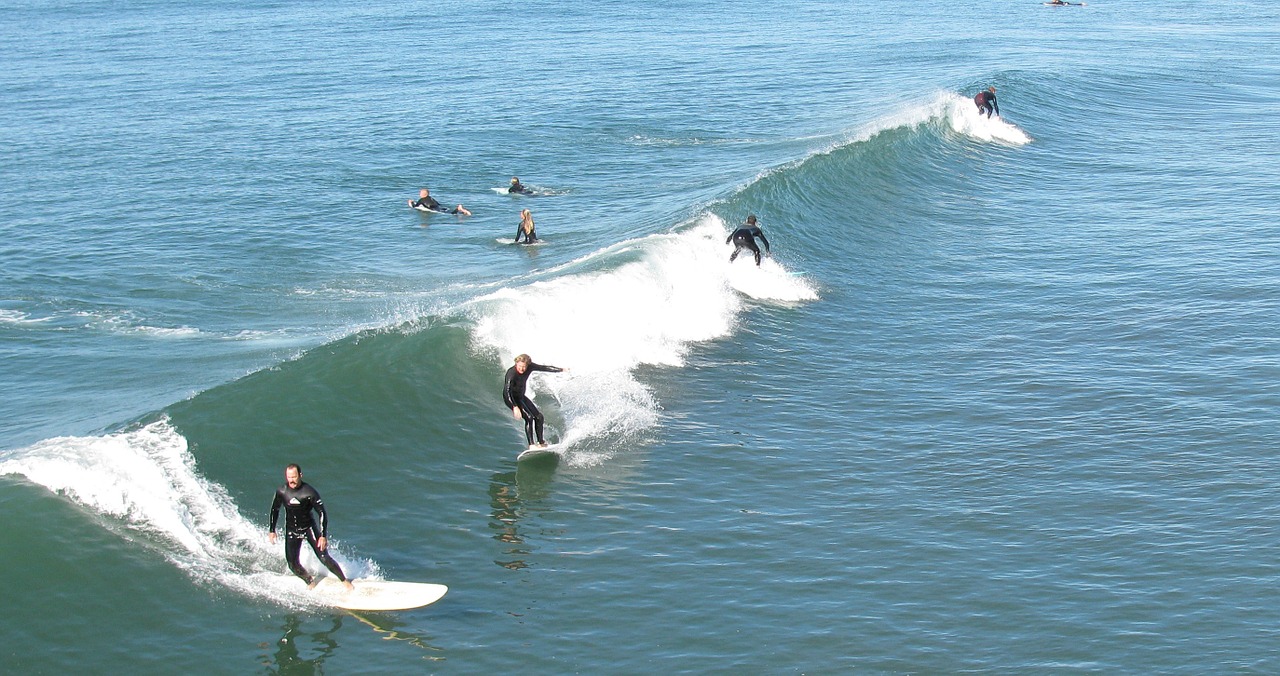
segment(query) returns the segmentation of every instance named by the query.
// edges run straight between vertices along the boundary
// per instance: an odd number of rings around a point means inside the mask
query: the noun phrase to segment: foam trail
[[[948,93],[943,96],[944,115],[953,131],[984,141],[1000,141],[1015,145],[1025,145],[1033,140],[1022,129],[998,116],[989,117],[979,114],[976,106],[971,99]]]
[[[43,486],[108,519],[113,527],[142,537],[129,537],[154,548],[197,581],[212,580],[246,595],[300,608],[324,605],[298,579],[286,573],[282,545],[270,545],[265,532],[265,514],[253,523],[241,516],[224,488],[199,476],[186,441],[165,419],[135,430],[97,437],[58,437],[0,455],[0,475],[17,475]],[[377,564],[344,556],[337,544],[330,547],[349,577],[378,577]],[[314,571],[324,570],[304,546],[304,564]]]
[[[472,338],[479,352],[496,353],[506,366],[516,354],[529,353],[536,362],[571,368],[571,374],[536,374],[530,381],[531,391],[544,389],[559,401],[566,428],[560,436],[566,446],[579,446],[573,460],[587,464],[602,461],[621,443],[657,424],[659,405],[632,373],[638,365],[680,366],[692,345],[731,334],[746,297],[767,302],[796,302],[817,299],[817,293],[807,282],[792,275],[770,258],[759,269],[745,256],[732,265],[727,261],[731,248],[724,243],[730,230],[718,216],[705,213],[688,229],[638,239],[602,254],[633,255],[634,259],[611,270],[564,275],[518,288],[505,288],[471,302],[465,309],[475,320]]]

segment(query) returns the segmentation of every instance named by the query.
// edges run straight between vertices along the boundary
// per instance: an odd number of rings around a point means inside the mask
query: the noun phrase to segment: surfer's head
[[[519,181],[518,177],[512,177],[510,183],[514,185],[519,183]]]
[[[757,218],[753,213],[746,218],[746,223],[755,226],[757,222]]]
[[[427,197],[429,194],[429,190],[425,188],[421,189],[420,190],[420,197]]]
[[[285,470],[285,476],[287,485],[292,489],[296,489],[301,485],[302,470],[298,464],[288,464]]]
[[[990,86],[988,89],[989,92],[994,93],[996,92],[996,88],[994,86]]]
[[[518,373],[524,373],[531,361],[530,355],[525,354],[521,354],[515,357],[515,367]]]

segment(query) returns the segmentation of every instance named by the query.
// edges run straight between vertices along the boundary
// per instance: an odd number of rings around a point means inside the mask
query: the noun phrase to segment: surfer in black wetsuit
[[[757,237],[763,242],[766,252],[771,251],[769,242],[757,225],[757,219],[755,215],[749,215],[744,226],[737,229],[726,239],[726,245],[731,241],[735,244],[735,249],[728,260],[732,263],[744,248],[752,251],[757,267],[761,262],[761,251],[754,241]]]
[[[538,240],[536,233],[535,226],[530,210],[525,209],[520,212],[521,220],[518,227],[514,243],[520,243],[523,236],[523,243],[527,245],[536,243]]]
[[[289,464],[285,470],[286,484],[277,490],[270,510],[270,541],[274,544],[277,539],[276,527],[281,506],[285,507],[285,552],[286,560],[292,572],[306,582],[309,588],[314,588],[320,580],[309,573],[300,563],[299,558],[302,541],[307,541],[318,559],[350,590],[354,587],[344,574],[340,566],[327,552],[327,515],[319,494],[313,487],[302,481],[302,472],[298,464]],[[311,515],[313,509],[318,517],[318,525]]]
[[[980,116],[984,111],[989,119],[993,112],[998,116],[1000,115],[995,93],[997,89],[992,85],[985,91],[980,92],[975,96],[974,101],[978,108]]]
[[[526,384],[529,377],[535,371],[551,372],[555,373],[569,371],[559,367],[535,364],[527,354],[521,354],[515,358],[515,364],[506,371],[503,393],[504,402],[513,412],[514,417],[523,418],[527,440],[530,448],[535,448],[535,434],[537,447],[547,447],[543,434],[544,418],[540,411],[526,395]]]
[[[431,197],[428,189],[424,188],[420,190],[420,196],[418,200],[408,200],[409,205],[414,208],[424,208],[435,212],[456,214],[470,216],[471,212],[459,204],[451,211],[442,207],[438,201]]]
[[[522,185],[518,178],[519,177],[512,177],[510,185],[508,189],[508,193],[529,195],[533,194],[533,191]]]

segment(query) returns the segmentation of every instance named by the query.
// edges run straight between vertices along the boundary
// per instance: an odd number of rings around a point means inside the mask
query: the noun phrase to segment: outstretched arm
[[[765,246],[766,252],[771,252],[771,248],[769,242],[762,232],[760,232],[759,237],[762,242]]]

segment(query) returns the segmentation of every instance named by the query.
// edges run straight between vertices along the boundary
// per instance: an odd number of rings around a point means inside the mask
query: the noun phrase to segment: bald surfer
[[[568,371],[568,369],[554,366],[535,364],[528,354],[522,354],[515,357],[513,366],[508,369],[505,375],[503,390],[503,396],[506,406],[512,410],[514,417],[523,418],[527,441],[531,449],[536,447],[543,448],[547,446],[544,437],[544,417],[526,393],[527,379],[536,371],[559,373]]]
[[[1000,115],[995,92],[996,88],[991,85],[987,90],[980,92],[975,96],[974,101],[978,108],[980,116],[984,111],[989,119],[993,112],[998,116]]]
[[[735,249],[729,258],[729,262],[733,263],[744,248],[752,251],[757,267],[761,262],[761,252],[754,239],[759,238],[764,245],[767,253],[771,251],[770,244],[757,224],[757,217],[749,214],[745,224],[734,231],[726,240],[726,244],[731,242],[735,245]]]
[[[429,190],[425,188],[421,189],[417,200],[408,200],[409,205],[414,208],[421,210],[423,209],[440,213],[447,213],[470,216],[471,212],[465,208],[462,204],[458,204],[452,211],[445,209],[435,198],[431,197]]]
[[[314,588],[320,581],[302,566],[299,560],[302,542],[307,541],[318,559],[350,590],[355,587],[345,576],[340,566],[327,551],[327,514],[318,492],[310,485],[302,481],[302,470],[298,464],[289,464],[285,469],[286,484],[277,489],[271,508],[269,533],[270,543],[275,544],[277,540],[276,528],[281,507],[285,508],[285,556],[290,570],[307,584],[308,588]],[[313,510],[318,519],[311,518]]]

